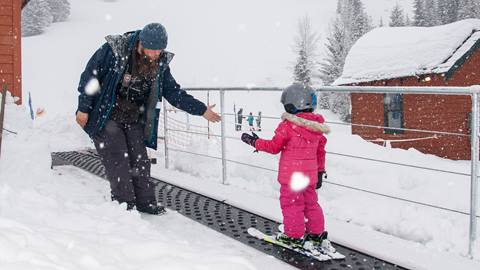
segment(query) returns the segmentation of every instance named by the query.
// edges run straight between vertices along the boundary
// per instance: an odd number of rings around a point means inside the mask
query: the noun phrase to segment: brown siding
[[[471,111],[471,101],[470,96],[452,95],[423,95],[403,94],[404,128],[459,133],[469,135],[468,116]],[[383,94],[352,94],[352,133],[357,134],[368,140],[374,140],[380,138],[387,140],[407,140],[430,137],[434,134],[420,132],[406,131],[402,134],[384,134],[384,129],[378,128],[371,128],[355,126],[357,124],[384,126],[384,115]],[[363,83],[358,84],[364,86],[468,86],[480,83],[480,51],[478,51],[460,67],[449,80],[445,80],[443,75],[434,74],[426,77],[430,77],[430,81],[421,80],[416,77],[403,78]],[[470,159],[470,140],[468,136],[446,135],[436,135],[436,138],[401,142],[391,142],[392,147],[397,147],[405,149],[414,148],[424,153],[434,154],[443,157],[453,159]]]

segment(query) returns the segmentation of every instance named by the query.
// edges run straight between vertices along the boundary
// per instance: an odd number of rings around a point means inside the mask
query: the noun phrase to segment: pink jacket
[[[289,184],[291,177],[294,172],[301,172],[310,178],[310,185],[316,185],[318,171],[325,171],[325,147],[327,140],[323,134],[329,132],[328,126],[324,124],[325,121],[322,115],[311,113],[299,113],[295,115],[285,113],[281,116],[283,120],[279,125],[275,131],[275,135],[271,140],[257,139],[255,146],[257,150],[267,152],[273,154],[281,153],[279,164],[278,180],[282,185]]]

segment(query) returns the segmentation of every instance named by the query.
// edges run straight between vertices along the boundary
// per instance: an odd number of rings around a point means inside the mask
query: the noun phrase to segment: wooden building
[[[20,104],[22,96],[21,85],[21,8],[27,1],[13,0],[0,0],[0,77],[1,89],[5,84],[13,96],[18,97],[17,103]]]
[[[343,74],[334,84],[339,85],[380,86],[463,86],[480,85],[480,20],[471,19],[442,26],[430,27],[405,27],[379,28],[368,33],[355,44],[347,57]],[[368,94],[356,93],[351,95],[352,134],[357,134],[366,140],[405,149],[414,148],[424,153],[457,160],[470,160],[470,132],[471,100],[470,96],[455,95],[405,94]],[[449,135],[421,132],[401,129],[410,129],[456,133],[460,135]],[[380,126],[384,128],[365,127],[360,125]]]

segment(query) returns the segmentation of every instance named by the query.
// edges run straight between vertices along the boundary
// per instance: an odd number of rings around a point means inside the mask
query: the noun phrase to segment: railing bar
[[[384,197],[398,200],[414,204],[422,205],[425,206],[442,210],[470,216],[470,214],[462,211],[448,208],[434,205],[426,203],[415,201],[384,194],[371,191],[358,188],[331,182],[327,181],[322,182],[341,187],[358,191]],[[480,218],[478,215],[475,217]]]
[[[408,131],[424,133],[429,133],[443,135],[453,135],[457,136],[470,137],[470,135],[468,134],[449,132],[442,131],[424,130],[417,129],[403,128],[398,128],[383,126],[372,125],[362,124],[358,124],[346,123],[331,121],[327,121],[324,123],[331,124],[335,124],[348,126],[363,127],[373,128],[380,129],[399,130],[400,131]],[[282,119],[280,117],[266,116],[262,115],[262,119],[267,119],[278,120]],[[237,115],[231,113],[227,113],[225,115],[231,116],[235,116]]]
[[[464,176],[470,176],[470,174],[452,171],[438,169],[425,167],[408,164],[399,163],[388,161],[381,160],[363,157],[356,156],[345,154],[327,151],[328,154],[336,155],[353,158],[365,160],[378,162],[381,163],[386,163],[388,164],[401,166],[414,168],[439,172],[447,173],[452,174]]]
[[[336,186],[361,192],[368,193],[374,195],[385,197],[402,201],[410,203],[415,204],[446,211],[458,213],[458,214],[469,215],[468,213],[462,211],[434,205],[426,203],[411,200],[380,193],[363,189],[350,186],[336,183],[328,181],[322,181],[325,183]],[[246,163],[241,162],[233,160],[227,159],[228,162],[235,163],[241,165],[265,170],[273,172],[278,172],[278,170],[271,169]],[[219,160],[223,160],[220,157],[216,157],[208,155],[191,152],[178,149],[169,148],[169,150],[174,151],[205,157]],[[475,217],[480,218],[478,215]]]
[[[457,175],[466,176],[470,176],[470,174],[452,171],[438,169],[420,166],[414,165],[395,162],[381,160],[364,157],[357,156],[339,153],[335,152],[327,151],[327,154],[329,154],[347,157],[376,162],[383,163],[400,166],[420,169],[439,172],[452,174]],[[207,133],[196,132],[181,130],[171,129],[167,129],[170,131],[187,133],[201,135],[207,135]],[[240,141],[240,139],[235,137],[229,136],[225,136],[226,138]],[[211,134],[210,135],[210,136],[217,137],[221,137],[221,135]]]
[[[318,92],[334,92],[357,93],[377,93],[381,94],[388,93],[397,93],[420,94],[451,95],[468,95],[479,92],[478,88],[474,87],[432,87],[396,86],[367,86],[369,87],[361,86],[321,86],[314,89]],[[265,92],[281,92],[285,88],[277,87],[214,87],[210,88],[200,87],[194,87],[190,88],[183,88],[188,91],[227,91],[234,92],[238,91]],[[368,87],[368,90],[364,89]]]
[[[187,151],[173,148],[169,148],[170,151],[174,151],[179,152],[191,154],[204,157],[220,160],[222,160],[222,158],[220,157],[216,157],[208,155],[197,153]]]

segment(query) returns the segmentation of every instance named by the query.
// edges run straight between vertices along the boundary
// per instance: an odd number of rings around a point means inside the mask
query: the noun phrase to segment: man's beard
[[[154,60],[155,59],[150,59],[148,56],[143,53],[143,49],[138,55],[137,53],[137,60],[138,70],[139,74],[144,76],[147,77],[152,78],[156,75],[158,68],[159,61],[160,57]]]

